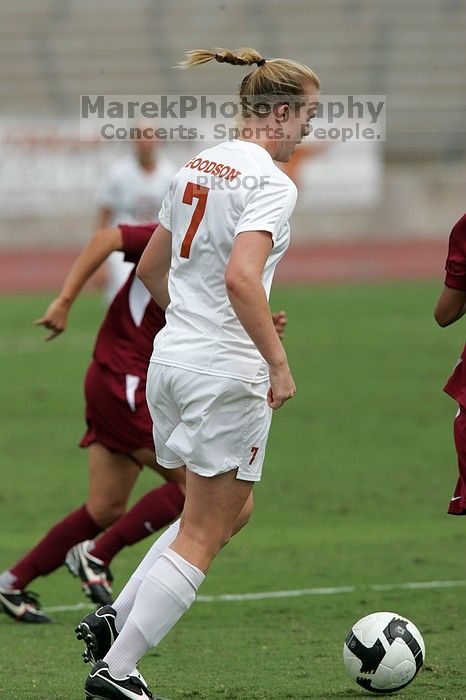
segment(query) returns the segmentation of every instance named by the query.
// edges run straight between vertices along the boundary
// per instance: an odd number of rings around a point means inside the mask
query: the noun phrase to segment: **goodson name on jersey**
[[[202,172],[214,175],[215,176],[224,178],[230,181],[234,179],[239,175],[241,175],[241,171],[235,169],[227,165],[213,161],[196,157],[188,162],[184,167],[189,167],[192,169],[196,169]]]

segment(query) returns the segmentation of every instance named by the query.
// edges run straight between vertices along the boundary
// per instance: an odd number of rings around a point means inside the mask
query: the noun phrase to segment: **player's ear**
[[[276,123],[284,123],[288,120],[289,116],[289,103],[278,103],[273,109],[274,114]]]

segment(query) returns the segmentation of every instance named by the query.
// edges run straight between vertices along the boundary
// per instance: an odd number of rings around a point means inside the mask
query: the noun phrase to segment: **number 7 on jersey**
[[[180,253],[180,257],[189,258],[193,239],[198,229],[205,212],[207,201],[207,197],[210,190],[208,187],[191,182],[187,182],[182,201],[182,202],[191,206],[194,199],[198,200],[195,207],[191,220],[183,240]]]

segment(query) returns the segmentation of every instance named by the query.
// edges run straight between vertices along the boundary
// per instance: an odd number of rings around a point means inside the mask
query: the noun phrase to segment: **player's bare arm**
[[[269,366],[270,380],[270,388],[268,396],[268,403],[274,409],[280,408],[284,402],[295,395],[296,389],[288,365],[286,354],[274,325],[268,302],[262,282],[262,276],[265,263],[272,247],[272,238],[268,232],[260,231],[242,232],[236,236],[225,274],[225,280],[228,296],[238,318]]]
[[[445,286],[437,302],[434,312],[434,318],[441,327],[445,327],[452,324],[461,318],[466,313],[466,291]]]
[[[144,251],[136,270],[136,274],[147,289],[156,303],[165,310],[170,302],[168,290],[168,275],[170,267],[172,250],[172,234],[166,228],[159,224],[147,246]]]
[[[120,228],[114,228],[100,229],[91,237],[75,261],[63,284],[60,294],[48,307],[44,315],[35,321],[35,326],[43,326],[52,332],[44,339],[47,341],[52,340],[66,329],[68,314],[76,298],[86,282],[106,259],[110,253],[123,248],[123,238]]]

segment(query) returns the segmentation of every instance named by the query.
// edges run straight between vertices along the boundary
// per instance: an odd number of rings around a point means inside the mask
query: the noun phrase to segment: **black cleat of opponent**
[[[143,680],[139,677],[132,675],[127,676],[122,679],[118,679],[111,676],[109,672],[108,666],[104,661],[99,661],[93,668],[85,682],[85,691],[87,700],[164,700],[161,698],[157,698],[151,693]]]
[[[92,601],[98,605],[111,605],[113,601],[111,584],[113,579],[110,569],[99,559],[93,556],[89,552],[90,541],[85,541],[76,545],[69,550],[66,556],[65,563],[70,572],[76,577],[81,580],[83,589],[85,593]]]
[[[37,595],[30,591],[11,589],[5,589],[0,587],[0,610],[2,610],[8,615],[19,622],[33,624],[38,624],[51,623],[54,621],[41,610]]]
[[[94,664],[105,657],[118,635],[115,623],[116,615],[115,611],[111,606],[107,605],[85,616],[75,629],[75,632],[78,640],[83,640],[86,645],[86,649],[83,653],[83,658],[86,663],[90,662]]]

